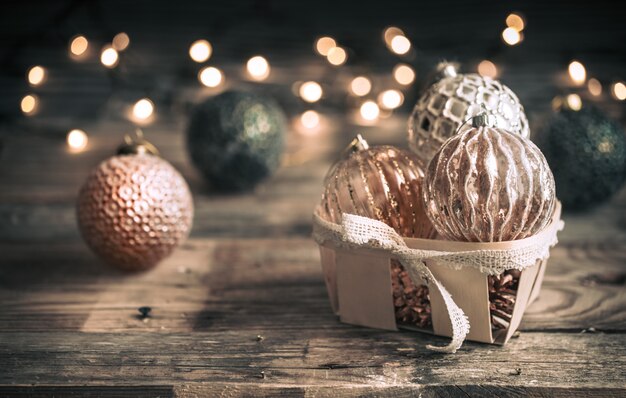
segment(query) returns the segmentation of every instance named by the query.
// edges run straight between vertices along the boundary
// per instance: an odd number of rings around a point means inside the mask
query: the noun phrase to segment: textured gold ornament
[[[545,158],[538,148],[528,139],[501,129],[486,126],[487,119],[480,121],[477,117],[478,127],[472,127],[447,140],[431,161],[426,172],[424,198],[427,213],[441,236],[450,240],[487,242],[517,240],[533,235],[544,228],[551,219],[556,201],[554,178]]]
[[[428,88],[418,101],[408,121],[408,139],[411,150],[417,154],[421,164],[425,167],[446,140],[456,134],[466,120],[486,110],[497,118],[499,127],[527,138],[530,134],[527,120],[524,110],[517,97],[510,89],[496,80],[476,74],[455,74],[442,68],[443,78]]]
[[[79,194],[77,210],[78,223],[83,237],[90,248],[108,263],[119,268],[130,270],[142,270],[150,268],[169,255],[188,235],[191,229],[193,214],[193,202],[187,183],[174,167],[160,157],[150,154],[152,151],[149,146],[141,144],[120,147],[120,155],[114,156],[101,163],[88,177]]]
[[[403,236],[409,237],[432,238],[436,232],[425,213],[421,195],[424,173],[418,165],[414,154],[391,146],[381,146],[369,148],[366,142],[359,136],[351,145],[342,158],[330,170],[325,179],[325,189],[321,200],[322,217],[336,223],[340,223],[342,213],[355,214],[379,220],[390,226]]]

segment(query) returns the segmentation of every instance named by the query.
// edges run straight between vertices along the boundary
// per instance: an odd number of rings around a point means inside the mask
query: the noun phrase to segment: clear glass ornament
[[[413,153],[390,146],[381,146],[369,148],[366,142],[359,136],[348,149],[344,155],[329,171],[325,179],[325,188],[321,202],[321,216],[330,221],[340,223],[342,213],[355,214],[379,220],[394,228],[398,233],[405,237],[432,238],[437,233],[426,215],[421,197],[424,174]]]
[[[556,201],[554,177],[543,154],[529,139],[488,125],[495,125],[495,119],[475,116],[474,124],[445,142],[431,161],[426,172],[424,192],[424,201],[428,215],[441,237],[451,240],[485,242],[505,241],[520,239],[533,235],[544,228],[551,219]]]
[[[459,127],[468,119],[486,110],[497,117],[498,121],[497,126],[511,132],[528,138],[530,133],[527,119],[522,106],[516,95],[507,87],[496,80],[476,74],[456,74],[445,73],[443,78],[428,88],[418,101],[408,121],[408,139],[411,150],[417,154],[421,164],[425,167],[446,140],[458,132]]]

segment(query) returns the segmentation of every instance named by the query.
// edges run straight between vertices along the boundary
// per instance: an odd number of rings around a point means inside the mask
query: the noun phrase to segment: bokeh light
[[[620,81],[613,84],[612,89],[612,93],[615,98],[621,101],[625,100],[626,98],[626,85],[625,83]]]
[[[358,76],[352,80],[350,85],[350,89],[353,94],[357,96],[363,96],[367,95],[371,91],[372,85],[370,81],[367,77],[363,76]]]
[[[29,116],[33,115],[37,112],[39,104],[39,99],[35,94],[30,94],[23,97],[20,104],[21,109],[24,114]]]
[[[602,93],[602,85],[599,80],[598,80],[594,78],[590,78],[587,85],[589,91],[591,95],[596,96],[600,96]]]
[[[512,13],[507,16],[506,21],[506,25],[511,28],[517,30],[515,31],[521,32],[525,27],[525,22],[521,15],[514,13]]]
[[[578,61],[572,61],[568,67],[568,72],[570,77],[574,84],[579,86],[584,84],[586,77],[586,70],[584,66]]]
[[[517,44],[521,42],[521,37],[520,32],[513,28],[509,27],[505,29],[504,29],[502,33],[502,38],[506,44],[512,46]]]
[[[67,135],[66,141],[69,148],[71,152],[79,152],[83,151],[86,147],[88,143],[88,137],[86,133],[82,130],[78,129],[72,129]]]
[[[381,107],[388,110],[395,109],[402,105],[404,98],[403,94],[397,90],[386,90],[379,95],[378,100]]]
[[[198,77],[199,80],[204,86],[213,88],[218,86],[222,83],[223,79],[223,75],[221,71],[217,68],[213,67],[205,67],[199,72]]]
[[[384,40],[388,47],[391,47],[392,40],[397,36],[405,36],[404,32],[399,28],[394,26],[389,26],[391,27],[388,27],[384,30],[383,35]]]
[[[309,81],[304,83],[300,86],[299,93],[300,96],[304,101],[312,103],[316,102],[322,97],[323,93],[322,87],[316,82],[312,81]]]
[[[70,51],[70,55],[74,57],[80,57],[86,54],[89,46],[89,42],[85,36],[80,35],[75,37],[71,40],[69,49]]]
[[[43,83],[45,80],[47,73],[45,68],[41,66],[33,66],[33,67],[29,69],[27,76],[28,82],[33,86],[37,86]]]
[[[320,123],[320,117],[318,113],[316,111],[312,110],[308,110],[301,115],[300,119],[301,123],[305,128],[310,129],[315,129],[319,127]]]
[[[154,104],[151,100],[147,98],[143,98],[136,102],[133,107],[133,116],[137,119],[141,121],[145,121],[153,115],[154,109]]]
[[[343,48],[339,47],[332,47],[328,52],[327,58],[329,62],[333,65],[337,66],[341,65],[345,63],[347,59],[347,54],[345,50]]]
[[[254,56],[248,60],[246,65],[249,76],[256,80],[260,81],[265,79],[269,76],[270,72],[270,67],[268,61],[264,57],[260,56]]]
[[[322,37],[318,39],[317,39],[315,47],[317,52],[321,55],[326,56],[327,56],[329,51],[333,48],[337,46],[336,42],[333,38],[329,37]]]
[[[189,50],[189,54],[192,60],[198,63],[206,62],[210,57],[212,53],[212,47],[210,43],[206,40],[197,40],[190,46]]]
[[[363,119],[369,121],[373,121],[377,119],[380,114],[380,110],[378,106],[375,102],[371,101],[366,101],[361,105],[360,110],[360,114]]]
[[[492,62],[488,60],[482,60],[478,65],[477,70],[480,75],[484,77],[489,77],[495,79],[498,75],[498,71],[496,65]]]
[[[399,64],[395,66],[393,71],[394,79],[400,84],[405,85],[409,85],[413,83],[415,79],[415,73],[413,69],[409,65],[403,64]]]
[[[118,53],[114,48],[106,46],[102,51],[100,59],[101,59],[101,63],[105,66],[109,68],[113,68],[118,65],[119,57]]]
[[[123,51],[127,49],[130,43],[130,39],[128,35],[124,32],[121,32],[114,36],[114,37],[112,41],[112,46],[115,50],[119,52]]]
[[[403,55],[405,54],[410,50],[411,46],[409,39],[404,36],[399,35],[394,37],[391,41],[390,47],[393,52],[399,55]]]
[[[582,107],[582,102],[581,97],[577,94],[573,93],[575,94],[569,94],[566,98],[568,108],[575,111],[579,111]]]

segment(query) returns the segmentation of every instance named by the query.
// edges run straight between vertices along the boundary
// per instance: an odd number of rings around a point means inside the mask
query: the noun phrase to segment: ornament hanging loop
[[[357,134],[356,136],[345,149],[344,152],[345,155],[349,155],[353,153],[363,151],[369,149],[369,145],[367,141],[360,135],[362,134]]]
[[[124,143],[118,147],[117,152],[118,155],[143,154],[148,154],[158,156],[160,156],[158,149],[151,143],[144,138],[143,132],[140,128],[136,128],[134,135],[134,137],[127,133],[124,137]]]

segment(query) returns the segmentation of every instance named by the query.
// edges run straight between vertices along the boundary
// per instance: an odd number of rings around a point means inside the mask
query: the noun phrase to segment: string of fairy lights
[[[404,102],[403,89],[408,89],[416,80],[416,71],[409,63],[399,62],[393,68],[391,76],[399,88],[387,88],[377,93],[373,92],[372,78],[364,75],[353,76],[345,90],[360,101],[353,120],[360,125],[375,125],[379,119],[390,116],[393,110],[399,108]],[[204,66],[198,71],[197,77],[200,84],[209,88],[216,88],[224,85],[226,77],[224,71],[213,65],[205,65],[213,53],[212,43],[205,39],[198,39],[190,45],[188,53],[191,60]],[[348,52],[335,38],[324,36],[316,39],[314,43],[315,52],[334,67],[340,67],[348,61]],[[586,88],[591,96],[598,97],[603,93],[602,83],[596,78],[587,76],[587,70],[579,60],[572,60],[567,67],[570,85],[580,88]],[[127,33],[121,32],[99,50],[99,62],[106,68],[112,69],[117,67],[120,61],[120,54],[129,48],[131,41]],[[383,30],[382,38],[388,50],[400,58],[408,54],[412,47],[411,41],[399,27],[391,26]],[[506,18],[501,38],[506,45],[515,46],[523,42],[526,22],[520,13],[511,13]],[[273,73],[268,59],[262,55],[253,55],[245,63],[246,78],[256,82],[263,82]],[[314,104],[324,98],[324,89],[318,81],[294,82],[293,93],[307,104]],[[138,99],[131,107],[129,119],[136,124],[148,124],[153,121],[156,110],[153,100],[147,97]],[[308,109],[298,116],[299,131],[305,134],[314,135],[320,130],[322,115],[314,109]],[[84,35],[77,35],[70,40],[68,48],[70,58],[78,62],[88,59],[92,45]],[[80,153],[88,147],[88,134],[80,129],[73,129],[65,136],[70,153]],[[29,85],[34,88],[45,84],[49,72],[43,65],[33,65],[26,74]],[[564,105],[573,110],[581,110],[582,100],[579,94],[571,93],[565,96],[556,96],[551,104],[555,109]],[[41,100],[35,93],[28,93],[22,98],[20,106],[22,113],[27,116],[36,115]],[[485,59],[477,64],[477,72],[484,77],[498,78],[500,73],[496,64],[491,60]],[[626,101],[626,82],[615,81],[610,84],[610,94],[616,101]]]

